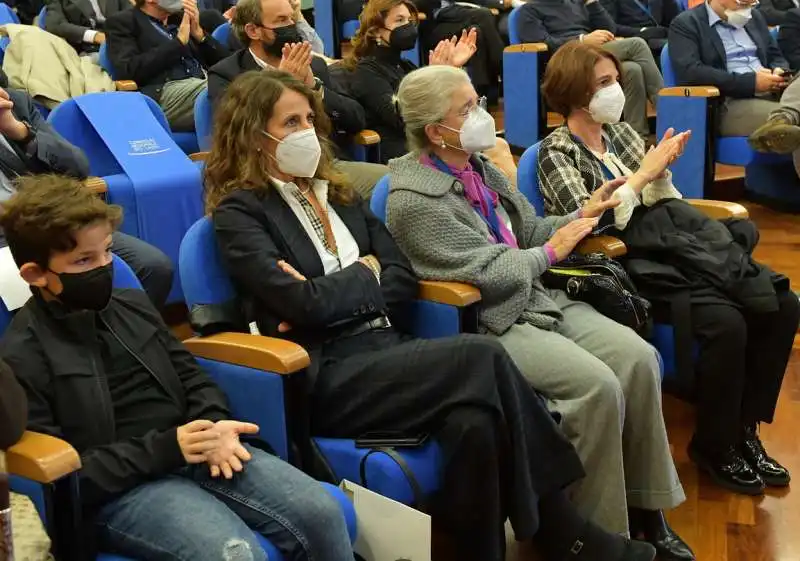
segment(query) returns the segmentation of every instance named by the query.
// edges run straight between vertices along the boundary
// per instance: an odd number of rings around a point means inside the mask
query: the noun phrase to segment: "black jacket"
[[[68,312],[57,302],[47,303],[37,294],[14,317],[0,344],[0,357],[8,363],[24,388],[29,402],[28,428],[64,439],[77,449],[81,457],[80,490],[82,503],[89,512],[142,483],[164,476],[185,465],[176,437],[177,426],[161,431],[151,431],[136,438],[120,441],[115,438],[115,423],[109,390],[102,367],[103,361],[96,335],[97,316],[136,356],[164,389],[186,413],[182,423],[197,419],[221,420],[229,417],[225,396],[206,374],[201,371],[191,355],[171,333],[144,293],[139,290],[114,290],[110,304],[101,312]]]
[[[795,71],[800,70],[800,8],[793,8],[785,13],[785,18],[780,27],[779,31],[778,40],[779,48],[787,60],[790,68]]]
[[[672,21],[680,12],[676,0],[599,0],[617,25],[616,35],[623,37],[633,37],[640,36],[650,40],[652,35],[663,33],[661,37],[666,38],[667,29]],[[641,28],[647,28],[650,30],[643,32]]]
[[[764,16],[768,25],[771,26],[783,25],[786,20],[786,15],[788,11],[797,8],[793,0],[761,0],[757,8]]]
[[[409,330],[408,305],[418,294],[418,280],[406,258],[395,243],[385,226],[370,210],[366,201],[345,205],[330,203],[356,240],[360,256],[375,255],[382,265],[380,284],[370,269],[358,262],[330,275],[325,275],[319,255],[300,222],[278,192],[271,187],[261,192],[240,189],[227,197],[213,213],[213,222],[223,261],[243,302],[248,321],[257,321],[261,334],[292,340],[304,346],[312,357],[309,377],[314,380],[322,345],[347,327],[386,314],[399,330]],[[283,259],[309,280],[301,282],[281,271],[276,264]],[[278,333],[277,326],[284,320],[293,327],[288,333]]]
[[[371,54],[359,60],[355,69],[348,79],[351,94],[363,107],[366,113],[366,124],[367,128],[378,132],[381,138],[381,163],[386,163],[391,159],[407,153],[404,124],[393,98],[403,77],[417,68],[414,64],[402,58],[399,53],[384,47],[375,47]]]
[[[14,150],[17,157],[13,157],[7,150],[0,150],[0,168],[10,178],[22,175],[46,173],[55,173],[68,175],[78,178],[87,177],[89,170],[88,160],[82,151],[65,140],[53,128],[41,115],[35,107],[32,98],[21,90],[5,89],[14,105],[12,111],[16,118],[29,124],[33,134],[32,140],[25,144],[7,139]]]
[[[776,287],[788,290],[788,279],[772,272],[769,268],[754,261],[752,253],[758,242],[759,235],[755,224],[748,220],[737,219],[722,221],[712,219],[682,199],[665,199],[648,208],[639,208],[621,236],[628,249],[626,267],[633,281],[645,297],[658,300],[689,290],[691,302],[699,304],[731,303],[756,313],[765,313],[777,311]]]
[[[27,401],[24,391],[16,379],[12,370],[0,359],[0,450],[4,450],[17,442],[24,432],[27,421]]]
[[[323,101],[326,113],[332,122],[333,128],[337,135],[347,136],[357,133],[365,128],[365,119],[364,110],[358,102],[336,90],[326,63],[323,59],[315,56],[312,60],[311,66],[313,74],[323,83]],[[208,74],[208,94],[212,103],[216,103],[233,80],[244,72],[262,70],[248,49],[242,49],[211,67]]]
[[[755,95],[755,73],[735,74],[727,71],[727,62],[723,44],[717,32],[709,26],[708,11],[704,3],[677,16],[670,27],[668,38],[669,52],[674,72],[680,85],[711,85],[717,87],[723,96],[737,98],[749,98]],[[765,68],[789,68],[788,62],[783,57],[777,43],[771,36],[764,17],[759,11],[755,9],[751,21],[746,24],[745,29],[756,45],[758,57]]]
[[[105,23],[98,22],[95,13],[89,0],[47,0],[46,5],[47,9],[45,23],[47,31],[64,39],[69,43],[79,52],[91,51],[100,49],[97,45],[88,44],[83,42],[83,35],[88,30],[105,31]],[[101,12],[106,19],[119,12],[131,9],[131,4],[129,0],[96,0]]]
[[[159,30],[155,21],[139,9],[131,9],[117,14],[107,20],[106,27],[108,55],[118,80],[132,80],[137,83],[140,91],[158,101],[165,82],[187,78],[187,73],[183,60],[189,58],[194,58],[205,68],[212,66],[230,54],[226,48],[207,34],[202,42],[198,42],[191,38],[185,46],[176,39],[170,38]],[[180,23],[182,16],[182,12],[170,17],[169,23]]]
[[[520,40],[524,43],[534,43],[539,42],[546,43],[550,52],[554,52],[561,46],[571,40],[578,39],[581,34],[586,34],[599,29],[606,30],[616,34],[617,26],[615,22],[599,1],[586,4],[584,0],[537,0],[525,4],[520,8],[517,23]]]

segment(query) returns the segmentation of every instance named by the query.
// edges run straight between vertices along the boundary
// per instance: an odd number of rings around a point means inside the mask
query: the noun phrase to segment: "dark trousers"
[[[455,5],[443,9],[438,13],[432,25],[426,27],[423,44],[427,50],[432,50],[443,39],[449,39],[454,36],[459,37],[462,31],[474,27],[478,27],[477,44],[477,50],[468,63],[468,69],[474,85],[482,94],[487,88],[497,86],[499,78],[502,73],[502,62],[504,43],[499,33],[494,15],[487,9],[479,9]]]
[[[139,239],[121,232],[115,232],[113,236],[113,250],[133,271],[141,283],[143,288],[156,308],[160,310],[164,305],[171,289],[173,278],[174,268],[169,258],[159,249]]]
[[[388,329],[340,339],[324,347],[313,391],[312,433],[319,436],[353,438],[371,431],[400,431],[410,434],[429,433],[441,446],[445,464],[442,487],[432,506],[434,518],[453,533],[458,550],[456,558],[462,561],[504,561],[505,553],[504,520],[509,517],[518,540],[531,539],[539,527],[538,499],[558,491],[584,474],[579,458],[537,396],[500,345],[491,338],[471,334],[439,340],[415,340]]]
[[[737,444],[743,425],[761,422],[772,422],[782,383],[800,318],[800,306],[797,295],[789,291],[778,292],[779,310],[769,313],[756,314],[727,305],[693,305],[691,311],[693,333],[700,345],[696,384],[697,412],[696,440],[703,446],[714,449]]]

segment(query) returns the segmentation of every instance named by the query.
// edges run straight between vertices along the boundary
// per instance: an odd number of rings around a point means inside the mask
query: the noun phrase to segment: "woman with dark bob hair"
[[[772,421],[800,315],[797,296],[788,289],[788,278],[768,272],[764,297],[759,299],[758,312],[738,299],[733,287],[710,294],[692,285],[689,329],[700,347],[695,366],[696,430],[688,450],[693,461],[718,484],[735,492],[751,495],[762,494],[765,486],[785,487],[790,482],[789,472],[767,454],[758,435],[758,423]],[[682,154],[689,132],[676,134],[670,129],[659,144],[646,153],[644,144],[627,123],[619,121],[625,97],[619,85],[620,65],[613,55],[602,49],[576,42],[562,47],[547,65],[542,91],[549,106],[565,116],[565,123],[541,142],[538,163],[539,182],[547,213],[561,217],[583,206],[608,178],[625,178],[625,183],[612,195],[620,203],[603,217],[601,224],[614,228],[625,241],[641,218],[668,204],[670,216],[688,216],[682,225],[705,218],[700,212],[674,200],[682,198],[667,166]],[[636,257],[661,265],[671,265],[670,254],[662,248]],[[688,229],[673,233],[655,232],[647,236],[680,236],[689,241]],[[667,297],[666,290],[656,289],[658,297]],[[694,275],[704,266],[698,262]],[[750,267],[765,270],[757,263]],[[648,287],[640,281],[640,290]]]
[[[262,71],[243,74],[230,86],[215,113],[214,133],[205,176],[207,208],[211,214],[222,258],[247,311],[247,322],[255,322],[263,335],[286,339],[303,345],[312,359],[308,373],[312,434],[325,437],[354,438],[373,431],[391,431],[409,435],[430,434],[442,447],[444,462],[442,487],[433,500],[433,515],[454,533],[459,560],[502,561],[505,553],[504,520],[511,519],[518,539],[536,539],[548,560],[649,560],[656,554],[651,545],[607,533],[578,516],[562,489],[583,475],[579,458],[554,421],[502,348],[490,339],[472,334],[437,340],[418,340],[407,334],[408,320],[404,313],[418,294],[418,279],[380,220],[375,217],[340,175],[333,173],[327,140],[328,124],[318,96],[288,73]]]

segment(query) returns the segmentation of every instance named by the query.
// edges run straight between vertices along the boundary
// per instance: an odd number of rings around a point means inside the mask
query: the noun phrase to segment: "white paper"
[[[430,516],[401,503],[385,497],[344,479],[340,487],[353,499],[357,520],[358,536],[353,550],[367,561],[395,561],[399,560],[420,561],[431,561],[431,521]]]
[[[8,310],[13,311],[22,307],[32,295],[29,285],[21,278],[18,268],[11,254],[10,248],[7,246],[0,249],[0,297]]]

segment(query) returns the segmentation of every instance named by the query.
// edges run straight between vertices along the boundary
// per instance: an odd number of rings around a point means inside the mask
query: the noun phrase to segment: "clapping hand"
[[[606,182],[599,188],[594,191],[589,199],[582,208],[582,218],[593,218],[601,216],[606,210],[615,207],[619,205],[620,200],[612,197],[615,191],[627,181],[627,177],[621,177]]]
[[[231,479],[234,473],[243,471],[243,463],[248,461],[253,457],[241,443],[239,438],[240,434],[255,434],[259,432],[259,427],[255,424],[229,420],[215,422],[213,430],[217,435],[217,444],[214,449],[206,453],[206,461],[209,465],[211,477],[217,478],[221,475],[227,479]]]
[[[454,36],[450,39],[445,39],[439,42],[434,50],[429,53],[429,61],[431,65],[448,65],[456,67],[463,67],[469,60],[477,50],[477,29],[473,27],[469,31],[464,30],[458,39]]]
[[[580,218],[573,221],[558,229],[548,242],[556,255],[557,261],[561,261],[567,257],[572,252],[579,242],[589,234],[598,223],[598,218]]]
[[[668,128],[658,145],[651,148],[642,160],[639,169],[631,178],[629,182],[636,191],[640,192],[643,187],[654,180],[663,177],[666,173],[666,169],[682,154],[691,135],[691,131],[685,131],[676,135],[673,128]]]
[[[311,68],[311,63],[313,55],[310,43],[306,42],[294,43],[284,45],[282,52],[282,57],[278,69],[291,74],[309,86],[313,86],[314,82],[314,77]]]
[[[24,139],[28,136],[29,132],[28,128],[22,122],[18,120],[13,112],[14,104],[9,95],[4,89],[0,88],[0,133],[12,140],[16,141],[20,141]]]
[[[195,0],[183,0],[184,20],[188,15],[189,21],[189,26],[191,37],[198,41],[202,40],[205,34],[199,22],[199,10]]]

